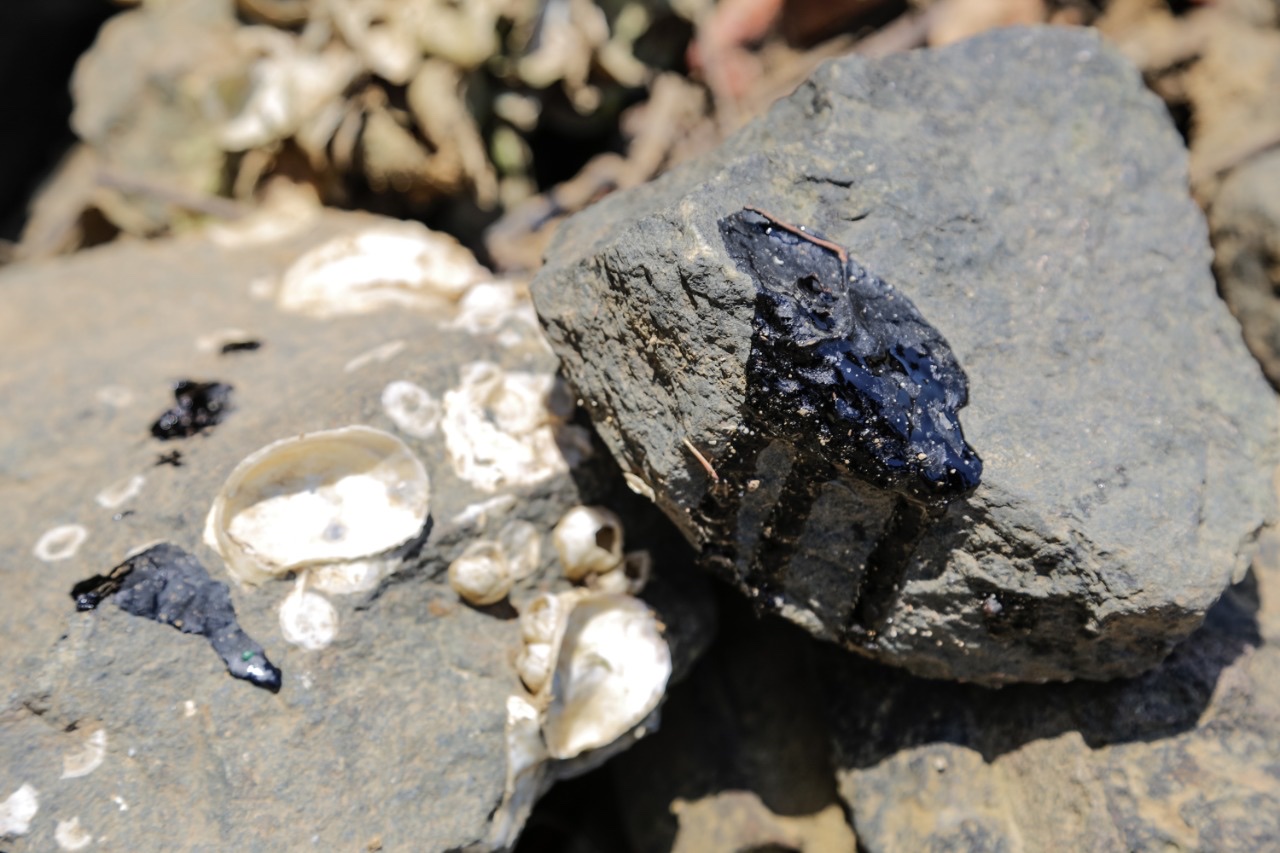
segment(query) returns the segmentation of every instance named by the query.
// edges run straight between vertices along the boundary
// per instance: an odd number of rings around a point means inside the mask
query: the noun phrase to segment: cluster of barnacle
[[[673,665],[658,617],[637,595],[649,578],[650,564],[648,552],[624,553],[623,525],[617,515],[601,507],[578,506],[568,510],[550,534],[565,577],[576,585],[560,592],[544,592],[522,604],[519,618],[521,646],[514,664],[527,692],[508,697],[506,730],[508,769],[504,799],[493,819],[491,842],[496,848],[508,845],[546,783],[587,770],[639,735],[662,699]],[[493,540],[474,541],[449,567],[449,582],[462,598],[478,606],[502,600],[537,561],[537,531],[515,534],[510,524]],[[515,552],[503,539],[517,541]]]

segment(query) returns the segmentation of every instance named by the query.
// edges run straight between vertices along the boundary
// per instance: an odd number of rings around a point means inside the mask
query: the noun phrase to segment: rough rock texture
[[[1222,294],[1242,325],[1246,342],[1274,386],[1280,386],[1280,300],[1276,297],[1280,283],[1280,151],[1274,150],[1263,154],[1233,170],[1223,183],[1209,210],[1209,221],[1215,248],[1215,269]]]
[[[1268,533],[1263,559],[1210,610],[1204,624],[1158,668],[1138,678],[1109,684],[1019,685],[996,690],[908,678],[827,650],[818,660],[828,692],[840,793],[851,810],[861,848],[868,851],[968,849],[999,850],[1262,850],[1280,846],[1280,619],[1280,541]]]
[[[534,285],[534,304],[602,436],[624,469],[651,487],[660,506],[761,608],[780,612],[816,634],[925,675],[989,682],[1130,676],[1152,666],[1195,627],[1245,561],[1259,530],[1274,513],[1267,478],[1276,458],[1275,403],[1213,286],[1204,221],[1186,193],[1186,153],[1166,113],[1128,65],[1086,32],[1052,29],[999,31],[942,50],[914,52],[872,62],[853,57],[827,65],[788,99],[709,156],[636,190],[616,194],[563,226]],[[981,486],[937,515],[814,460],[816,450],[775,439],[743,466],[744,411],[759,289],[728,255],[718,223],[750,205],[823,236],[908,297],[947,342],[968,379],[968,404],[958,411],[965,437],[984,462]]]
[[[568,506],[597,498],[628,516],[627,547],[678,545],[654,556],[658,566],[693,581],[687,547],[658,513],[647,533],[634,508],[610,497],[619,483],[606,454],[529,485],[482,492],[454,473],[440,430],[421,436],[401,431],[382,403],[383,390],[392,380],[411,380],[439,399],[458,384],[462,365],[479,360],[550,375],[556,368],[529,310],[490,314],[487,332],[460,328],[449,311],[436,316],[406,309],[322,321],[285,313],[262,298],[298,254],[337,236],[386,223],[371,216],[324,213],[300,235],[236,249],[199,236],[152,243],[121,243],[48,264],[9,267],[0,276],[0,392],[9,415],[0,420],[0,502],[8,516],[0,531],[0,626],[0,804],[24,784],[37,790],[39,807],[27,834],[0,842],[7,853],[58,849],[53,836],[69,821],[116,849],[250,850],[315,849],[445,849],[484,841],[505,786],[505,698],[521,689],[513,664],[520,636],[514,609],[540,590],[564,587],[549,530]],[[398,434],[422,460],[431,477],[431,530],[420,552],[372,593],[329,597],[339,613],[339,633],[332,646],[312,652],[284,642],[277,613],[292,581],[240,589],[201,537],[214,492],[241,459],[274,439],[359,422]],[[69,594],[76,583],[118,566],[129,551],[158,539],[193,553],[215,579],[229,584],[237,621],[284,673],[278,695],[232,677],[205,639],[129,614],[110,602],[79,614]],[[481,610],[463,605],[445,582],[445,566],[465,545],[511,518],[526,519],[543,533],[540,565],[504,602]],[[172,382],[183,377],[232,384],[232,408],[217,426],[189,438],[158,441],[149,426],[173,401]],[[712,628],[706,592],[656,580],[645,593],[655,596],[678,662],[685,668]],[[39,545],[45,530],[73,523],[87,534],[77,549],[70,537]],[[261,342],[261,349],[220,354],[219,341],[247,336]],[[135,474],[145,478],[135,496],[125,486]]]
[[[801,631],[777,618],[756,619],[736,593],[726,590],[718,638],[665,707],[662,731],[639,743],[612,764],[611,774],[630,848],[637,853],[661,853],[672,850],[760,850],[776,845],[789,849],[817,851],[854,850],[855,838],[843,816],[831,758],[832,747],[826,721],[821,673],[815,664],[815,642]]]
[[[716,826],[727,839],[753,832],[761,844],[775,837],[776,823],[729,812],[728,804],[750,791],[772,814],[815,823],[824,812],[834,778],[860,851],[1271,850],[1280,845],[1280,583],[1280,536],[1267,532],[1253,570],[1211,609],[1204,623],[1157,668],[1134,679],[990,688],[926,679],[850,655],[774,617],[752,620],[742,599],[722,598],[722,631],[691,677],[671,691],[663,729],[622,756],[610,769],[633,849],[640,851],[666,850],[685,833],[691,805],[698,808],[703,833]],[[723,821],[707,823],[715,803],[722,803]]]

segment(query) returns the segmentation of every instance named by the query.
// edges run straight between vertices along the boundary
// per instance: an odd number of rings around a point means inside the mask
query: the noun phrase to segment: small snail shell
[[[523,644],[516,661],[516,670],[522,681],[531,693],[538,694],[546,684],[549,677],[553,661],[553,647],[551,643],[535,642]]]
[[[490,540],[480,540],[470,544],[448,567],[449,584],[463,599],[474,605],[488,605],[502,600],[511,590],[514,580],[506,553],[498,543]]]
[[[582,581],[587,575],[608,572],[619,565],[623,558],[623,531],[621,521],[617,515],[602,507],[577,506],[567,512],[553,530],[553,540],[560,557],[565,576],[572,581]]]

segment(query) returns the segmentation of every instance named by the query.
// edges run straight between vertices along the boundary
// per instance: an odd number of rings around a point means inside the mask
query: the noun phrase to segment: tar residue
[[[981,480],[982,462],[964,440],[957,412],[967,401],[967,379],[946,341],[905,296],[824,241],[815,242],[754,211],[745,210],[722,219],[719,226],[731,259],[758,285],[751,354],[748,363],[749,399],[753,425],[877,486],[926,503],[937,503],[973,490]]]
[[[851,259],[833,242],[749,208],[723,218],[718,225],[730,258],[757,285],[743,424],[727,452],[716,460],[722,480],[711,487],[698,512],[709,543],[703,558],[735,573],[750,592],[767,602],[778,592],[775,580],[790,562],[824,483],[852,476],[900,497],[873,552],[846,637],[861,642],[873,637],[890,604],[923,526],[951,500],[966,494],[979,485],[983,463],[965,441],[957,412],[967,401],[967,379],[945,339],[904,295]],[[753,554],[739,555],[734,544],[743,482],[755,476],[758,455],[773,442],[783,442],[793,450],[792,465]]]
[[[159,417],[151,426],[151,432],[154,437],[164,440],[188,437],[219,424],[229,410],[232,386],[221,382],[198,382],[190,380],[180,380],[174,384],[175,405]]]
[[[161,543],[131,557],[105,575],[98,575],[76,584],[71,593],[79,611],[93,610],[106,597],[113,595],[115,604],[128,613],[173,626],[183,632],[205,636],[224,661],[232,675],[276,693],[282,685],[282,672],[268,660],[262,647],[242,630],[238,624],[227,586],[210,578],[205,568],[196,558],[175,545]]]

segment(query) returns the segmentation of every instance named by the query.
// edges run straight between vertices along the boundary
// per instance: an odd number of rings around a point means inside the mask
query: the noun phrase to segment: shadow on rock
[[[1259,602],[1257,578],[1251,570],[1242,582],[1230,588],[1208,613],[1203,624],[1188,640],[1177,646],[1162,665],[1139,677],[1117,681],[1013,686],[997,689],[917,678],[890,668],[859,660],[833,647],[822,647],[817,653],[840,765],[847,768],[867,768],[902,750],[933,743],[948,743],[973,749],[989,762],[1032,741],[1076,730],[1091,749],[1124,742],[1159,740],[1194,728],[1210,702],[1221,672],[1247,649],[1261,643],[1257,620]]]

